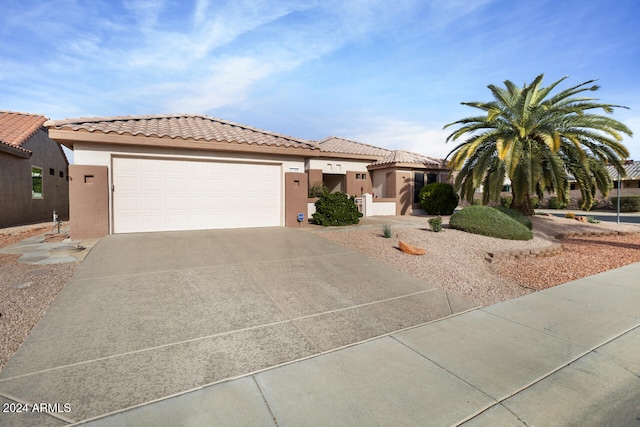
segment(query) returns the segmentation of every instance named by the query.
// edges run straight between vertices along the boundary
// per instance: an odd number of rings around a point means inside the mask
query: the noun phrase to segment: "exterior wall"
[[[307,201],[308,199],[307,174],[300,173],[289,172],[285,174],[285,227],[296,227],[308,225],[308,210]],[[297,219],[299,213],[304,214],[304,220],[300,222]]]
[[[346,160],[331,158],[315,158],[307,160],[307,169],[317,169],[326,174],[345,174],[349,171],[358,172],[368,172],[367,167],[373,162],[367,161]]]
[[[106,236],[109,232],[109,195],[108,168],[103,166],[70,165],[70,226],[72,238],[97,238]]]
[[[60,146],[54,141],[48,138],[48,134],[44,129],[40,129],[27,141],[23,144],[23,148],[33,151],[31,157],[27,159],[20,158],[4,153],[0,153],[0,227],[50,221],[53,221],[53,211],[56,210],[60,219],[65,220],[69,218],[69,184],[67,180],[68,173],[67,169],[68,165]],[[43,187],[42,198],[32,199],[32,186],[31,169],[32,165],[42,169]],[[53,176],[49,173],[53,168]]]
[[[246,162],[256,162],[281,164],[283,172],[282,183],[282,194],[285,195],[285,173],[292,171],[303,171],[305,162],[302,157],[285,156],[273,154],[218,152],[205,152],[197,150],[189,150],[174,148],[123,146],[117,146],[93,143],[87,143],[75,142],[74,147],[74,160],[77,165],[85,165],[106,166],[108,170],[108,188],[112,188],[113,178],[111,171],[113,156],[132,156],[193,160],[192,159]],[[108,206],[113,206],[113,194],[109,191]],[[112,233],[111,218],[109,229]],[[283,199],[283,216],[285,211]]]
[[[371,174],[368,172],[363,172],[347,171],[346,176],[346,188],[345,193],[350,194],[348,195],[359,197],[366,193],[372,193],[372,185]]]
[[[308,178],[308,186],[309,188],[313,186],[314,184],[323,182],[322,170],[318,169],[309,169],[307,170]]]
[[[412,213],[413,189],[413,180],[411,171],[395,171],[395,183],[396,213],[398,215],[409,215]]]

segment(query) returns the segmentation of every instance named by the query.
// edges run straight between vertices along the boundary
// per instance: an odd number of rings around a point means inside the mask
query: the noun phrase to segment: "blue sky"
[[[399,148],[443,158],[454,146],[445,142],[445,124],[476,113],[459,102],[491,100],[487,84],[499,84],[508,79],[520,85],[544,72],[547,84],[569,74],[565,87],[595,78],[602,89],[594,94],[605,102],[628,106],[630,110],[616,110],[612,117],[628,125],[637,137],[624,139],[633,159],[640,160],[640,83],[640,3],[636,0],[492,0],[300,1],[62,0],[50,1],[0,0],[0,109],[43,114],[52,119],[94,116],[184,113],[204,114],[300,138],[317,140],[334,135],[393,149]]]

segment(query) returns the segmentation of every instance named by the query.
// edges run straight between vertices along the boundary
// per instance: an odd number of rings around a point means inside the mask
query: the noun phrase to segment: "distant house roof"
[[[640,179],[640,161],[631,161],[633,160],[627,162],[624,166],[627,173],[627,177],[623,179]],[[607,170],[612,179],[617,180],[617,172],[614,166],[608,164]]]
[[[25,142],[38,131],[47,120],[45,116],[33,114],[5,111],[0,111],[0,145],[4,146],[4,150],[20,157],[28,157],[32,152],[22,147]]]
[[[321,151],[369,156],[378,157],[384,157],[393,152],[390,150],[358,142],[334,136],[333,136],[317,142],[318,146],[320,147]]]
[[[309,141],[278,134],[247,126],[203,115],[181,114],[171,115],[123,116],[69,119],[48,121],[46,125],[51,129],[95,133],[151,137],[210,142],[222,142],[265,146],[290,147],[317,150],[317,145]]]
[[[414,164],[421,165],[438,167],[443,165],[442,161],[415,153],[409,152],[402,150],[395,150],[385,157],[376,162],[375,165],[392,164],[397,164],[401,163],[406,164]]]

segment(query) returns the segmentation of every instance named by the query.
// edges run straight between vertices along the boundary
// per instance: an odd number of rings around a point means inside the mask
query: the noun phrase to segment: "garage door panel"
[[[113,166],[114,196],[114,233],[128,232],[276,226],[281,225],[281,170],[279,165],[158,159],[114,158]]]

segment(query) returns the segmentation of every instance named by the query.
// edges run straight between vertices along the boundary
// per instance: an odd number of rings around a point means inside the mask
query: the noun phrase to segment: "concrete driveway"
[[[69,405],[48,415],[32,413],[18,419],[41,425],[59,425],[81,421],[307,357],[471,309],[471,303],[305,231],[281,228],[248,229],[115,235],[104,238],[94,248],[19,351],[0,374],[0,401]]]

